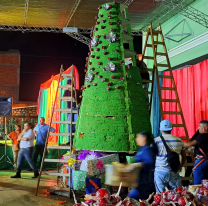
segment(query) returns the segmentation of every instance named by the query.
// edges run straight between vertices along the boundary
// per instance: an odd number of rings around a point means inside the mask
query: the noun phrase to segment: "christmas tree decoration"
[[[115,63],[114,65],[111,61],[110,63],[107,63],[105,69],[110,72],[112,72],[116,71]]]
[[[131,29],[129,23],[125,29],[128,34],[123,34],[123,26],[122,22],[129,22],[128,7],[123,4],[112,2],[100,6],[98,15],[99,17],[99,25],[95,25],[92,37],[90,53],[87,66],[87,70],[84,87],[88,87],[82,93],[83,97],[76,126],[76,130],[73,143],[77,150],[87,149],[90,150],[109,151],[122,152],[136,151],[138,148],[136,144],[136,134],[142,131],[147,131],[151,132],[151,128],[148,109],[146,100],[146,96],[142,86],[142,81],[139,70],[136,66],[135,55],[133,44],[133,39],[131,36]],[[128,35],[130,40],[125,40],[129,45],[130,55],[127,57],[123,40],[125,35]],[[132,58],[132,66],[130,70],[124,65],[125,58]],[[123,11],[126,15],[120,15]],[[90,58],[92,54],[95,58]]]
[[[94,37],[91,41],[91,46],[94,47],[97,45],[97,41]]]
[[[115,34],[112,32],[110,32],[107,36],[107,40],[110,42],[114,42],[116,39],[116,34]]]
[[[105,4],[104,6],[104,10],[108,10],[110,8],[109,4]]]
[[[86,82],[92,82],[93,76],[93,74],[89,73],[85,75],[87,76],[85,78]]]

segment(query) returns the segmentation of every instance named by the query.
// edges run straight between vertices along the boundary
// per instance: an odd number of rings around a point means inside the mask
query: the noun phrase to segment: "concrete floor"
[[[1,169],[0,174],[0,206],[57,206],[59,201],[66,201],[64,205],[68,206],[72,206],[74,204],[74,200],[69,198],[55,195],[51,195],[47,191],[48,186],[52,186],[56,185],[56,177],[42,176],[40,184],[40,188],[38,194],[38,196],[35,196],[35,194],[37,183],[37,179],[30,178],[34,175],[33,174],[32,172],[23,171],[22,174],[22,178],[20,179],[13,179],[9,177],[12,176],[16,173],[13,171],[2,171]]]

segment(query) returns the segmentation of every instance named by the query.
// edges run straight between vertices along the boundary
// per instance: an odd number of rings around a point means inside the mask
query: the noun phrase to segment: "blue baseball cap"
[[[160,122],[160,130],[163,131],[168,131],[172,130],[172,125],[171,121],[168,120],[164,120]]]

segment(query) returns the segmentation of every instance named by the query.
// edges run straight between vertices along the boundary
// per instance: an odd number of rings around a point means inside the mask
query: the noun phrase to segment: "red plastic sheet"
[[[198,125],[201,120],[208,120],[208,60],[206,60],[190,67],[179,70],[173,70],[173,74],[177,89],[185,120],[189,135],[189,138],[191,138],[198,128]],[[177,107],[176,103],[172,103],[164,102],[163,107],[165,111],[179,111]],[[173,124],[177,123],[178,124],[182,123],[179,115],[165,115],[165,119],[171,120]],[[162,95],[163,99],[175,99],[175,94],[173,91],[163,90]],[[173,134],[177,136],[185,136],[184,128],[173,128]],[[163,79],[163,87],[172,87],[172,82],[168,79]],[[164,75],[169,75],[169,72],[164,72]]]

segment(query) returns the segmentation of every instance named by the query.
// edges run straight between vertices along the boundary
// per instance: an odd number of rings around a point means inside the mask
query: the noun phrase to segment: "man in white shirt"
[[[20,149],[19,156],[17,162],[17,171],[16,175],[11,177],[12,178],[21,178],[21,167],[24,157],[28,163],[33,171],[34,171],[34,178],[38,177],[39,175],[37,168],[36,168],[34,163],[32,159],[32,156],[34,144],[33,141],[35,138],[33,131],[31,128],[32,127],[31,123],[25,123],[24,125],[24,129],[18,137],[18,141],[20,141]]]
[[[168,156],[167,151],[162,141],[161,137],[157,137],[154,139],[156,146],[157,144],[158,152],[156,159],[155,171],[154,178],[155,185],[157,193],[161,193],[165,190],[166,186],[168,189],[174,190],[179,186],[181,186],[181,179],[178,172],[176,173],[172,171],[169,165],[168,160]],[[160,124],[160,130],[165,141],[167,145],[172,152],[176,152],[177,154],[182,156],[181,165],[182,167],[186,160],[186,155],[184,145],[181,139],[171,134],[172,129],[172,125],[171,121],[167,120],[163,120]]]

